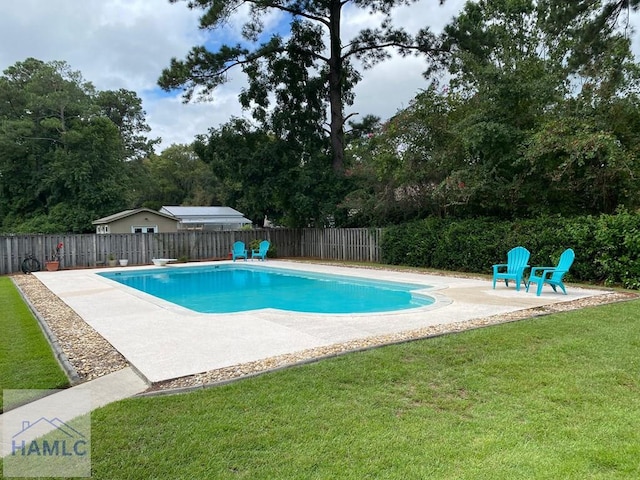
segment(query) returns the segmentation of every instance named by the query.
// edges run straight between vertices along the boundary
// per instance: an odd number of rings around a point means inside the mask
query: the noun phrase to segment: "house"
[[[165,214],[173,216],[179,220],[178,230],[237,230],[242,228],[246,225],[252,225],[251,221],[244,217],[242,213],[232,208],[223,206],[163,206],[159,212]]]
[[[122,211],[93,221],[92,224],[96,226],[96,233],[100,234],[119,233],[169,233],[178,231],[178,219],[168,214],[145,208],[140,208],[136,209]]]

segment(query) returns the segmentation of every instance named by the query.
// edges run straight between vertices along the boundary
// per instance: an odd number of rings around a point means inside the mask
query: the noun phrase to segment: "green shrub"
[[[389,228],[383,234],[381,242],[381,250],[384,263],[400,265],[429,265],[433,263],[433,253],[436,249],[440,240],[440,233],[449,222],[438,218],[431,218],[422,221]]]
[[[622,210],[613,215],[575,217],[549,216],[523,220],[509,221],[486,218],[455,220],[432,218],[384,229],[381,244],[382,259],[384,263],[478,273],[489,273],[493,264],[506,262],[506,251],[521,244],[531,251],[530,265],[555,265],[561,253],[567,248],[573,248],[576,253],[576,259],[567,279],[610,285],[621,285],[627,288],[640,289],[640,214]]]
[[[254,239],[249,242],[249,250],[250,252],[254,250],[259,250],[260,244],[264,239]],[[269,248],[267,252],[267,257],[270,258],[276,258],[277,256],[277,249],[273,243],[270,243]]]
[[[254,239],[249,242],[249,249],[252,250],[257,250],[259,249],[259,245],[261,241],[260,239]]]
[[[594,232],[595,240],[599,250],[594,260],[600,271],[606,285],[621,284],[628,288],[640,289],[640,215],[623,211],[615,215],[601,216]]]

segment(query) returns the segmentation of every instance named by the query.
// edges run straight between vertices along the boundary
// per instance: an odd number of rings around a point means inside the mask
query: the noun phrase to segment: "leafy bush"
[[[254,239],[249,242],[249,251],[258,250],[259,250],[260,244],[263,240],[267,240],[265,239]],[[273,243],[270,243],[269,248],[267,252],[267,257],[270,258],[276,258],[277,256],[277,249]]]
[[[438,246],[440,234],[450,222],[437,218],[431,218],[421,221],[393,227],[386,230],[382,239],[382,256],[385,263],[400,265],[431,265],[433,261],[433,253]]]
[[[456,220],[431,218],[385,229],[381,244],[383,263],[478,273],[489,273],[493,264],[506,262],[506,251],[521,244],[531,251],[531,265],[555,265],[561,253],[567,248],[573,248],[576,253],[576,259],[567,279],[609,285],[621,285],[627,288],[640,289],[640,214],[622,210],[613,215],[573,217],[547,216],[532,219],[509,221],[487,218]]]

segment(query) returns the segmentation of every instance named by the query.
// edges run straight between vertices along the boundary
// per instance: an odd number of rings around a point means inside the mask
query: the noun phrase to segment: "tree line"
[[[638,208],[639,138],[638,66],[631,50],[631,30],[626,16],[639,6],[640,0],[481,0],[468,3],[438,37],[425,28],[413,35],[393,24],[393,8],[403,2],[390,1],[340,2],[317,0],[308,1],[248,1],[253,13],[244,28],[245,43],[211,52],[205,47],[194,47],[185,60],[173,59],[158,81],[165,90],[184,89],[188,101],[198,92],[209,98],[231,68],[243,68],[250,81],[238,100],[251,112],[252,120],[234,118],[196,137],[191,145],[174,145],[156,155],[153,150],[159,139],[150,139],[141,100],[131,90],[99,91],[63,61],[47,63],[31,58],[9,67],[0,78],[0,230],[37,232],[90,231],[92,220],[127,208],[173,204],[196,205],[226,204],[239,210],[259,225],[264,217],[284,226],[381,226],[432,216],[521,218],[552,214],[605,213]],[[353,89],[368,67],[387,59],[390,51],[426,56],[425,87],[407,107],[385,121],[372,116],[350,117]],[[380,27],[361,31],[347,41],[340,36],[339,20],[346,5],[380,14]],[[215,28],[235,14],[237,4],[203,0],[190,6],[203,9],[202,28]],[[290,36],[263,31],[260,16],[273,9],[288,12]]]

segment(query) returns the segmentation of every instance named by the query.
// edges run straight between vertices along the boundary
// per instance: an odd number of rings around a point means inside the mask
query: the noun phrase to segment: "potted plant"
[[[117,266],[117,261],[115,256],[113,253],[109,253],[107,258],[109,267],[113,267]]]
[[[54,249],[50,258],[45,261],[45,268],[49,271],[58,271],[60,264],[60,257],[61,251],[63,247],[63,243],[60,241]]]

